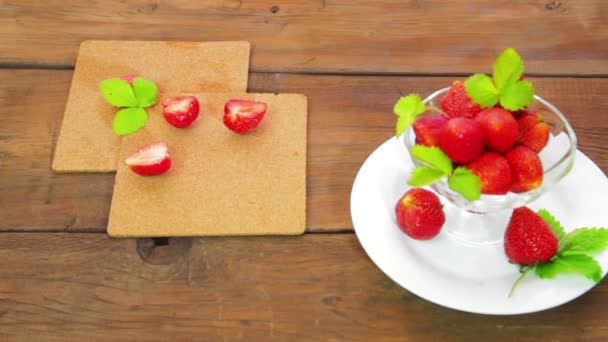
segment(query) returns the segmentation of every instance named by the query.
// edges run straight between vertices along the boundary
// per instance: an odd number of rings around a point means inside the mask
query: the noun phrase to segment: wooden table
[[[516,47],[526,60],[527,73],[540,93],[565,112],[579,137],[579,148],[608,173],[608,2],[600,0],[461,1],[453,0],[383,1],[332,0],[250,1],[246,0],[172,1],[143,0],[131,1],[0,1],[0,336],[1,340],[207,340],[211,341],[322,340],[366,341],[379,340],[526,340],[533,341],[608,340],[608,281],[573,302],[545,312],[518,316],[481,316],[443,308],[416,297],[389,280],[367,257],[353,234],[349,211],[349,197],[354,175],[367,156],[393,133],[392,105],[401,93],[417,92],[425,94],[476,71],[488,71],[495,56],[506,46]],[[49,168],[71,80],[78,44],[84,39],[159,40],[249,40],[253,44],[249,91],[305,93],[309,98],[309,127],[307,235],[292,237],[207,238],[156,240],[112,239],[105,235],[114,174],[53,174]]]

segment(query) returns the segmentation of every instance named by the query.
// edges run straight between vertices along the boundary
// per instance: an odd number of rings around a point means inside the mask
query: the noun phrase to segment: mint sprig
[[[541,209],[537,213],[551,228],[558,239],[559,247],[557,254],[547,262],[526,266],[520,269],[521,275],[514,284],[509,294],[509,298],[517,286],[526,275],[532,271],[541,279],[552,279],[561,274],[579,274],[596,283],[602,279],[603,272],[598,262],[588,254],[593,254],[601,252],[608,246],[608,229],[604,228],[579,228],[567,233],[559,222],[546,209]]]
[[[409,127],[413,124],[417,117],[417,116],[426,111],[426,107],[419,95],[415,94],[411,94],[400,98],[394,106],[393,111],[398,118],[396,125],[396,130],[395,135],[398,137]]]
[[[132,85],[122,79],[117,78],[104,80],[99,85],[100,90],[107,102],[116,107],[124,108],[118,111],[113,121],[114,132],[119,135],[125,135],[133,133],[144,127],[147,121],[147,112],[143,109],[154,105],[157,101],[157,87],[153,82],[143,78],[139,77],[132,80]]]
[[[501,54],[494,63],[493,74],[493,81],[489,76],[482,74],[475,74],[466,79],[464,84],[467,94],[472,100],[483,108],[489,108],[495,106],[498,102],[504,108],[513,111],[519,110],[524,108],[532,102],[534,98],[534,89],[531,83],[526,80],[521,80],[524,70],[524,65],[521,56],[512,48],[507,48]]]

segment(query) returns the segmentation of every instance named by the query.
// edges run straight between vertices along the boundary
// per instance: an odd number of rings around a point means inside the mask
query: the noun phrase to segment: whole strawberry
[[[533,150],[523,145],[518,145],[510,150],[505,156],[510,167],[512,176],[512,182],[510,190],[513,192],[518,193],[526,192],[537,188],[542,185],[544,173],[541,160]]]
[[[442,110],[450,117],[459,117],[474,118],[482,109],[479,105],[473,102],[467,95],[464,85],[460,81],[455,81],[446,95],[441,100],[440,105]]]
[[[514,210],[506,230],[504,240],[504,246],[505,252],[510,261],[516,264],[525,266],[548,261],[555,256],[558,250],[558,240],[548,224],[537,214],[526,207],[521,207]]]
[[[416,136],[416,143],[421,144],[427,146],[438,146],[439,142],[439,136],[441,131],[443,127],[447,124],[448,120],[445,116],[441,115],[437,115],[433,116],[428,116],[422,117],[416,120],[412,126]]]
[[[526,146],[538,153],[547,145],[549,140],[551,128],[549,125],[544,122],[540,122],[535,125],[528,130],[520,136],[519,141],[521,144]]]
[[[493,150],[498,152],[503,153],[510,149],[515,143],[519,134],[519,125],[511,113],[511,112],[501,108],[491,108],[483,111],[478,114],[475,120],[479,122],[483,128],[485,136],[486,145]]]
[[[466,164],[466,168],[472,171],[479,179],[481,191],[482,194],[505,194],[509,191],[512,181],[512,177],[511,170],[507,161],[506,158],[495,152],[489,151],[483,153],[478,157],[472,161]]]
[[[398,224],[401,230],[414,239],[423,240],[427,240],[436,236],[440,231],[445,221],[445,215],[440,200],[433,192],[420,188],[412,188],[403,195],[396,205],[395,210]]]
[[[449,120],[447,124],[443,128],[439,137],[439,147],[453,162],[460,163],[465,163],[471,161],[481,153],[484,147],[484,136],[483,129],[479,123],[472,119],[464,118],[454,118]]]

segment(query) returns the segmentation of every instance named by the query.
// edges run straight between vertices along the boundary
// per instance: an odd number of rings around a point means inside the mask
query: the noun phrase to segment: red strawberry
[[[534,112],[526,111],[517,116],[517,121],[519,128],[519,135],[520,137],[530,129],[538,123],[543,122],[543,117],[539,114]]]
[[[527,146],[537,153],[541,151],[547,144],[549,139],[551,127],[547,123],[541,122],[535,125],[520,137],[519,142],[523,145]]]
[[[484,145],[484,135],[482,126],[477,122],[472,119],[464,118],[452,118],[448,122],[441,131],[439,138],[439,146],[448,156],[453,162],[464,163],[471,161],[482,152]]]
[[[126,163],[133,172],[143,176],[158,175],[163,173],[170,169],[171,165],[171,159],[168,153],[168,145],[163,142],[153,144],[144,146],[128,158],[126,159]]]
[[[133,79],[137,77],[139,77],[135,74],[127,74],[120,77],[121,79],[127,82],[131,85],[132,85]]]
[[[184,128],[190,125],[194,121],[196,120],[199,114],[199,103],[197,98],[193,96],[179,96],[177,97],[168,98],[162,101],[163,110],[163,114],[167,122],[178,128]]]
[[[513,181],[510,189],[512,192],[519,193],[529,191],[537,188],[541,186],[543,179],[543,169],[541,161],[537,154],[531,149],[525,146],[519,145],[512,149],[505,155],[510,167]]]
[[[258,125],[264,117],[267,109],[267,103],[248,100],[243,100],[231,99],[225,104],[223,121],[227,128],[235,132],[241,134],[247,133],[257,127]]]
[[[516,120],[510,112],[501,108],[490,108],[479,113],[475,120],[479,122],[482,126],[485,134],[486,145],[490,148],[498,152],[504,153],[512,147],[516,141],[519,133],[519,127]]]
[[[482,108],[471,100],[466,93],[464,85],[460,81],[455,81],[450,89],[441,100],[440,103],[441,109],[450,117],[461,117],[474,118],[478,113],[482,111]]]
[[[505,253],[511,262],[521,265],[531,265],[537,262],[545,262],[552,258],[558,251],[558,240],[548,224],[536,213],[526,207],[521,207],[514,210],[505,233],[504,244]]]
[[[416,143],[428,146],[437,146],[439,142],[439,136],[442,128],[447,124],[448,120],[445,116],[441,115],[437,115],[431,116],[422,117],[416,120],[413,125],[413,129],[415,133],[416,137]]]
[[[506,158],[495,152],[489,151],[482,154],[471,162],[470,162],[464,166],[470,170],[479,178],[481,187],[481,193],[486,194],[504,194],[508,192],[511,185],[512,179],[511,170]]]
[[[431,239],[439,233],[445,221],[445,215],[440,200],[433,192],[420,188],[412,188],[405,193],[396,205],[395,210],[398,224],[401,230],[414,239],[425,240]]]

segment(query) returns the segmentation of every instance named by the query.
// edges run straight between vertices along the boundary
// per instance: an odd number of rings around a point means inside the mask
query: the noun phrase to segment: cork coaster
[[[247,85],[250,45],[246,41],[230,42],[162,42],[140,41],[86,41],[81,44],[60,134],[58,139],[52,166],[53,170],[63,172],[100,172],[115,171],[121,138],[113,132],[112,121],[118,109],[106,103],[97,85],[103,80],[128,74],[136,74],[155,82],[159,88],[158,98],[162,99],[166,93],[192,92],[246,92]]]
[[[239,235],[300,234],[305,231],[306,203],[306,145],[307,101],[305,96],[293,94],[198,94],[180,94],[193,95],[199,99],[201,111],[198,120],[185,129],[178,129],[168,124],[162,115],[162,109],[157,106],[151,110],[149,121],[139,134],[126,136],[122,143],[108,226],[108,235],[120,237]],[[267,102],[268,106],[266,116],[255,130],[245,135],[236,134],[226,128],[222,122],[224,104],[230,99],[247,99]],[[142,177],[132,172],[123,161],[142,146],[164,140],[168,144],[173,167],[166,173],[158,176]]]

